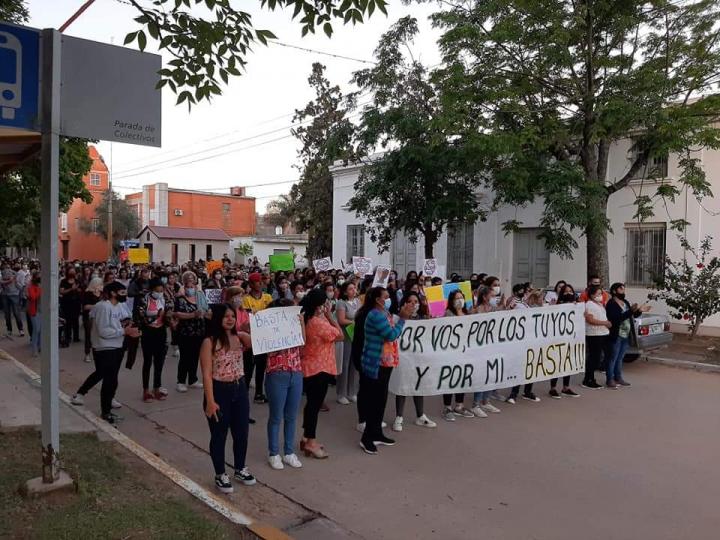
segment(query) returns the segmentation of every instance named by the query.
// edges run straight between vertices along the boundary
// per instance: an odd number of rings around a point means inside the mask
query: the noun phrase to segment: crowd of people
[[[403,278],[391,271],[387,287],[373,287],[373,277],[335,270],[317,272],[312,268],[273,272],[267,267],[236,265],[226,258],[216,263],[193,262],[182,265],[142,265],[75,262],[61,264],[58,305],[60,313],[60,347],[82,342],[82,360],[94,363],[94,370],[71,398],[73,404],[81,406],[88,391],[101,382],[101,417],[112,425],[122,419],[114,411],[122,406],[115,398],[122,361],[130,369],[142,349],[141,390],[143,402],[165,401],[170,395],[163,382],[166,357],[177,357],[176,392],[202,391],[203,407],[210,431],[210,450],[217,489],[228,494],[234,487],[226,472],[224,454],[228,431],[232,438],[235,480],[249,486],[256,482],[245,462],[251,416],[249,390],[254,386],[253,404],[269,406],[267,426],[268,463],[272,469],[301,468],[295,445],[296,420],[305,394],[299,451],[307,458],[326,459],[330,454],[318,437],[320,412],[329,410],[327,395],[333,385],[339,406],[357,405],[359,445],[368,454],[378,454],[378,446],[392,446],[396,442],[386,434],[384,420],[390,376],[401,360],[397,341],[407,320],[431,318],[425,288],[443,283],[443,279],[410,272]],[[570,284],[560,280],[550,292],[521,282],[505,294],[498,277],[475,273],[468,277],[473,297],[467,299],[459,288],[448,296],[446,318],[508,310],[529,309],[556,304],[585,302],[586,368],[581,386],[590,389],[630,387],[623,375],[623,360],[633,328],[631,319],[650,308],[628,302],[622,282],[605,289],[598,276],[591,276],[585,289],[578,294]],[[1,298],[8,335],[29,333],[31,354],[37,355],[40,349],[42,293],[37,261],[2,259]],[[265,354],[253,354],[250,332],[250,315],[269,308],[299,306],[304,345]],[[499,403],[515,404],[518,398],[539,402],[532,383],[503,392],[475,392],[467,407],[464,393],[444,395],[440,418],[451,423],[460,418],[481,418],[500,413]],[[566,375],[558,392],[558,378],[549,381],[549,398],[580,397]],[[414,396],[415,426],[434,429],[437,425],[426,412],[423,396]],[[394,433],[404,430],[406,396],[395,396]],[[602,360],[606,376],[603,385],[595,380]],[[453,274],[449,279],[459,283],[464,277]]]

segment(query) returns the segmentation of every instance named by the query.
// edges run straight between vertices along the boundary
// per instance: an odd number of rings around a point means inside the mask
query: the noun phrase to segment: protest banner
[[[209,304],[222,304],[222,297],[223,289],[206,289],[204,291]]]
[[[127,250],[128,252],[128,260],[133,264],[146,264],[150,263],[150,254],[148,248],[131,248]]]
[[[304,345],[302,329],[299,319],[301,309],[298,305],[290,307],[266,309],[250,315],[250,325],[253,354],[257,355]]]
[[[329,256],[325,258],[316,260],[313,260],[313,266],[316,272],[324,271],[328,271],[332,269],[332,260]]]
[[[387,288],[391,269],[389,266],[382,265],[378,265],[375,272],[372,287],[380,287]]]
[[[211,276],[215,270],[222,269],[223,267],[223,262],[221,261],[208,261],[206,264],[206,270],[208,275]]]
[[[584,304],[563,304],[556,306],[436,319],[407,321],[398,342],[400,358],[399,366],[394,369],[390,382],[390,391],[397,395],[414,396],[484,391],[515,386],[585,372],[585,335]]]
[[[367,257],[363,257],[353,256],[352,260],[355,272],[361,276],[372,275],[372,259]]]
[[[438,276],[438,269],[437,260],[433,258],[434,259],[424,259],[422,274],[424,276],[434,277]]]
[[[282,253],[280,254],[269,255],[270,271],[274,272],[277,271],[287,271],[295,269],[294,259],[292,253]]]

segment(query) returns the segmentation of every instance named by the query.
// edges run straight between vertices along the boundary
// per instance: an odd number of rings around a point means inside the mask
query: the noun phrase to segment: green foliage
[[[324,76],[325,68],[322,64],[314,63],[308,82],[315,91],[316,97],[301,110],[296,110],[293,123],[302,122],[310,119],[310,124],[293,129],[293,133],[303,145],[298,153],[301,163],[299,167],[301,172],[299,182],[292,187],[289,198],[284,204],[283,213],[295,221],[299,232],[308,232],[308,244],[307,253],[308,259],[322,258],[332,254],[332,201],[333,181],[330,168],[336,160],[349,160],[352,156],[352,141],[354,127],[347,117],[347,108],[344,97],[338,86],[332,86]]]
[[[253,255],[253,247],[251,244],[245,243],[241,243],[235,248],[235,252],[239,255],[246,257]]]
[[[387,250],[395,234],[402,232],[414,242],[420,234],[425,239],[425,257],[432,258],[434,245],[446,226],[456,222],[474,223],[478,219],[484,219],[483,197],[478,193],[479,173],[467,164],[477,162],[476,152],[482,153],[484,149],[458,146],[454,134],[448,127],[439,90],[429,77],[427,69],[419,62],[401,52],[408,49],[418,31],[416,19],[406,16],[397,22],[381,39],[375,53],[377,66],[355,73],[353,81],[364,91],[373,91],[374,101],[363,109],[358,139],[358,154],[367,156],[379,148],[385,150],[381,155],[370,158],[355,186],[355,193],[349,204],[350,210],[367,219],[366,226],[372,239],[383,250]]]
[[[687,255],[682,260],[674,261],[667,256],[663,275],[656,276],[653,286],[654,291],[648,295],[648,299],[664,301],[670,309],[670,313],[675,319],[688,321],[691,337],[694,337],[705,320],[720,311],[720,259],[716,256],[712,256],[712,236],[706,236],[697,249],[691,246],[685,237],[678,237]],[[688,262],[687,253],[695,260]]]
[[[167,51],[173,58],[160,72],[161,78],[158,87],[168,86],[178,96],[177,103],[187,102],[188,107],[221,94],[221,83],[227,84],[230,76],[240,76],[247,63],[246,59],[256,42],[265,45],[277,37],[270,30],[256,29],[249,13],[238,9],[231,0],[153,0],[151,5],[135,0],[128,1],[141,13],[135,20],[142,28],[126,35],[124,43],[128,44],[137,41],[140,50],[146,49],[148,38],[158,42],[158,49]],[[386,14],[386,0],[260,0],[261,7],[271,11],[288,8],[293,9],[292,18],[300,21],[302,36],[314,32],[320,26],[329,38],[333,32],[332,22],[340,18],[346,23],[361,23],[377,9]]]
[[[609,198],[636,178],[653,176],[647,165],[655,158],[679,154],[681,172],[675,183],[663,182],[656,192],[638,199],[637,220],[649,219],[657,208],[686,188],[699,199],[711,195],[710,186],[691,149],[720,147],[720,133],[715,123],[720,116],[720,96],[712,95],[720,78],[720,48],[717,25],[720,3],[709,0],[648,2],[644,0],[542,1],[513,0],[459,1],[442,3],[442,11],[434,15],[434,24],[443,30],[440,43],[446,65],[434,75],[443,88],[443,99],[460,145],[485,149],[477,163],[495,194],[494,205],[524,206],[538,200],[544,201],[543,234],[551,250],[567,258],[573,254],[577,234],[587,235],[588,271],[608,277],[606,211]],[[626,171],[618,178],[607,175],[610,150],[619,140],[631,137],[634,143]]]
[[[0,176],[0,200],[4,201],[0,215],[0,244],[18,247],[36,247],[39,241],[40,221],[40,201],[41,179],[40,158],[38,154],[28,162],[18,168]],[[60,148],[60,180],[59,203],[61,212],[67,211],[74,199],[78,198],[88,203],[92,201],[92,196],[86,187],[82,177],[90,171],[92,161],[88,152],[87,141],[83,139],[62,138]]]
[[[22,24],[29,21],[29,13],[24,0],[0,0],[0,20],[17,24]]]
[[[81,230],[86,233],[96,233],[101,235],[104,239],[108,239],[109,202],[112,195],[112,224],[113,252],[119,252],[119,242],[123,240],[136,238],[140,230],[140,223],[136,213],[116,192],[108,190],[102,194],[102,201],[98,204],[95,216],[98,220],[97,228],[94,230],[91,222],[85,219],[81,220],[80,224]]]

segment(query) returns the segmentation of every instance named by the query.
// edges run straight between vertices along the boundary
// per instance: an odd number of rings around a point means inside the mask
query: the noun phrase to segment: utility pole
[[[108,261],[111,261],[113,258],[113,199],[114,195],[112,189],[112,182],[113,181],[109,180],[108,197],[108,221],[107,226],[108,248]]]

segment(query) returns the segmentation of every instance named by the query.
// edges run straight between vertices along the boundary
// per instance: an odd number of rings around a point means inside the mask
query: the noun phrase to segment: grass
[[[206,539],[255,538],[247,530],[235,527],[194,500],[187,494],[143,463],[111,443],[102,443],[92,434],[64,435],[60,441],[64,469],[77,481],[78,489],[76,494],[58,494],[35,500],[27,500],[18,495],[18,487],[28,479],[40,475],[40,446],[39,435],[35,430],[0,434],[0,538],[19,539]]]

